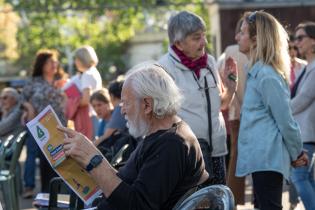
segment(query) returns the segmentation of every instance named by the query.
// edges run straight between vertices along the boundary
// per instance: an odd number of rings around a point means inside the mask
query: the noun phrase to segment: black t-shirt
[[[201,152],[200,147],[196,138],[187,124],[182,121],[173,125],[171,129],[158,131],[144,138],[131,155],[125,166],[117,174],[123,181],[112,193],[105,203],[98,209],[115,209],[119,210],[136,209],[172,209],[181,196],[185,194],[188,190],[197,184],[204,170],[204,165]]]

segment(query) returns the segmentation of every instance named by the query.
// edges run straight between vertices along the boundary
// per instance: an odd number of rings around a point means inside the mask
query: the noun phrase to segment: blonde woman
[[[99,90],[102,88],[102,80],[100,74],[96,68],[96,66],[98,63],[98,58],[94,49],[90,46],[82,46],[75,51],[75,64],[78,71],[82,73],[81,78],[82,97],[80,103],[80,105],[84,106],[89,105],[89,101],[90,97],[94,91]]]
[[[94,131],[93,127],[97,128],[98,124],[94,122],[96,118],[96,114],[90,105],[90,98],[92,93],[102,88],[102,80],[100,74],[96,68],[96,66],[98,63],[98,58],[94,49],[90,46],[82,46],[76,50],[74,55],[76,68],[81,73],[75,77],[79,77],[81,91],[81,95],[80,99],[72,99],[68,100],[67,105],[67,109],[66,113],[68,118],[74,121],[75,130],[80,132],[91,139],[94,137],[94,133],[96,133],[96,128]],[[94,124],[92,124],[92,118]]]
[[[238,155],[236,173],[237,176],[245,176],[251,173],[253,180],[253,184],[257,198],[260,210],[278,210],[282,209],[282,188],[283,178],[288,179],[291,165],[295,167],[307,164],[308,160],[306,155],[302,150],[301,137],[299,128],[292,115],[290,107],[289,84],[290,59],[288,52],[288,36],[281,24],[271,15],[262,11],[257,11],[244,14],[243,21],[240,34],[237,38],[240,51],[247,55],[249,59],[249,70],[243,104],[238,144]]]

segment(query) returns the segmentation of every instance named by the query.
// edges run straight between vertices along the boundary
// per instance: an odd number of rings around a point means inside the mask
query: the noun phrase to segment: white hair
[[[18,102],[19,102],[20,98],[20,96],[17,90],[11,87],[7,87],[5,88],[1,91],[1,95],[2,95],[6,93],[7,93],[12,97]]]
[[[136,97],[142,98],[147,97],[151,97],[153,100],[153,112],[157,118],[163,118],[164,116],[168,116],[176,114],[180,108],[183,97],[171,76],[160,66],[157,64],[145,64],[141,65],[137,65],[137,69],[133,68],[127,73],[126,77],[125,84],[130,83],[133,88],[135,92]]]

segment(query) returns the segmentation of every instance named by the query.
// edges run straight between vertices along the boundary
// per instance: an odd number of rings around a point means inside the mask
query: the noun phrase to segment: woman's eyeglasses
[[[305,38],[309,36],[307,35],[301,35],[297,36],[293,39],[296,41],[300,42]]]
[[[192,71],[195,80],[196,80],[198,87],[198,89],[203,91],[206,90],[210,89],[211,88],[217,88],[217,82],[216,78],[214,74],[209,66],[205,67],[208,69],[212,77],[213,81],[213,82],[209,84],[207,80],[207,86],[206,84],[203,86],[200,84],[195,74]],[[206,81],[206,78],[205,79]]]

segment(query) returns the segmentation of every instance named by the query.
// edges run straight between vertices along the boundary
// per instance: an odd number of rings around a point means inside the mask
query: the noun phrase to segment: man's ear
[[[142,99],[144,100],[144,110],[145,114],[150,114],[153,110],[153,99],[151,98],[146,98]]]

